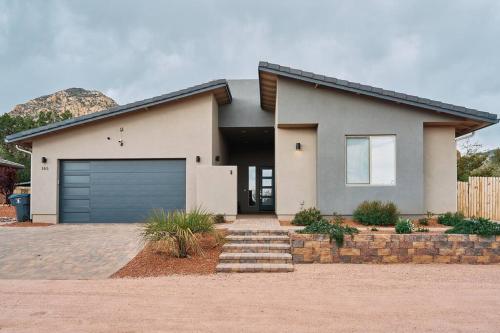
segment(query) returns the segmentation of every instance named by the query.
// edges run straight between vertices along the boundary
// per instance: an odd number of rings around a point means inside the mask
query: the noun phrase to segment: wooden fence
[[[457,182],[457,205],[458,211],[462,212],[467,217],[482,217],[500,221],[500,177],[469,177],[469,182]]]

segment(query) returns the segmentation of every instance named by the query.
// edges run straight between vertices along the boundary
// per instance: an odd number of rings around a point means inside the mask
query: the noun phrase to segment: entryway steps
[[[223,246],[223,252],[242,253],[290,253],[290,244],[282,244],[260,243],[228,243]]]
[[[217,272],[290,272],[294,270],[291,252],[290,239],[287,230],[277,229],[252,230],[250,229],[232,229],[226,239],[227,243],[223,247],[219,259],[219,263],[216,268]]]
[[[221,263],[217,265],[217,272],[224,272],[229,273],[234,272],[238,272],[242,273],[247,272],[247,273],[252,272],[293,272],[294,268],[292,264],[284,264],[262,263]]]
[[[226,240],[231,242],[232,244],[241,243],[256,243],[279,244],[289,244],[290,240],[289,235],[230,235],[226,237]]]
[[[229,235],[240,236],[288,236],[288,232],[287,230],[279,229],[264,229],[260,230],[242,229],[234,229],[229,232],[231,234]]]
[[[283,263],[292,264],[292,255],[288,253],[222,253],[219,258],[220,263],[279,263]]]

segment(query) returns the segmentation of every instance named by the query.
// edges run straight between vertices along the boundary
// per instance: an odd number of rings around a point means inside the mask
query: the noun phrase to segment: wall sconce
[[[295,146],[296,150],[301,150],[301,143],[299,142],[298,143],[297,142]]]
[[[216,155],[218,156],[215,156],[215,161],[218,162],[220,161],[220,156]]]
[[[46,162],[47,164],[47,158],[46,157],[42,157],[41,160],[41,162],[45,164]]]
[[[197,163],[201,162],[201,157],[200,156],[196,156],[196,161]]]

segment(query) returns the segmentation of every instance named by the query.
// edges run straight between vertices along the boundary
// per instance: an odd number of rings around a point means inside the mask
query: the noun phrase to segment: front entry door
[[[259,170],[260,179],[259,204],[259,211],[274,211],[274,191],[274,171],[272,167],[260,167]]]
[[[251,165],[246,167],[240,168],[238,174],[240,187],[238,191],[239,199],[239,206],[238,211],[245,214],[263,212],[271,212],[275,210],[274,167],[267,167]]]

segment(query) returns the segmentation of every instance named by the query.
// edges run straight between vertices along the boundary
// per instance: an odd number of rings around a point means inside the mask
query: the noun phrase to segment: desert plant
[[[455,224],[452,228],[446,231],[446,233],[451,234],[475,234],[486,237],[497,235],[500,235],[500,224],[493,222],[488,219],[482,218],[475,218],[468,220],[470,219],[460,221]]]
[[[217,214],[213,216],[213,219],[214,223],[218,224],[223,223],[225,223],[225,216],[222,214]]]
[[[398,222],[396,224],[395,229],[396,233],[401,234],[409,234],[413,232],[414,230],[414,226],[411,220],[409,219],[404,219],[400,218]]]
[[[311,234],[319,233],[320,234],[328,234],[330,237],[330,241],[335,240],[338,247],[342,246],[344,242],[344,236],[347,234],[352,235],[358,233],[358,229],[351,227],[342,225],[339,223],[329,223],[326,219],[322,219],[312,223],[304,228],[303,230],[299,230],[298,233]]]
[[[458,212],[455,213],[449,212],[446,213],[438,216],[438,223],[448,226],[453,226],[460,222],[464,221],[464,216],[462,213]]]
[[[165,251],[177,257],[184,258],[191,254],[203,254],[198,237],[201,234],[212,234],[218,241],[219,235],[214,227],[212,216],[201,209],[198,208],[189,212],[179,211],[172,211],[166,212],[163,210],[154,210],[148,218],[144,226],[141,234],[144,241],[149,241],[160,251]]]
[[[365,225],[395,225],[398,220],[399,214],[397,207],[393,202],[382,203],[381,201],[364,201],[357,207],[353,214],[353,218],[357,221]]]
[[[310,208],[303,210],[302,210],[295,214],[294,218],[291,223],[295,225],[303,226],[307,226],[315,222],[321,221],[323,219],[319,210],[313,207]]]

